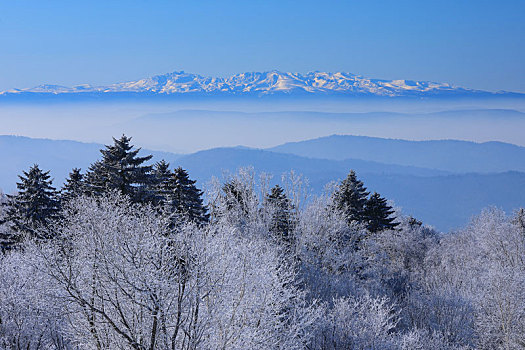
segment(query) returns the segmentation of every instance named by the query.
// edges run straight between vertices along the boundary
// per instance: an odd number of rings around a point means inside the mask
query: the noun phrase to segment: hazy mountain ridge
[[[253,166],[257,171],[272,174],[278,177],[282,174],[291,170],[304,175],[315,181],[323,179],[316,187],[321,188],[327,183],[348,173],[350,168],[361,174],[399,174],[426,177],[451,174],[450,173],[433,169],[404,166],[393,164],[384,164],[372,161],[353,159],[337,160],[317,159],[300,156],[238,146],[239,147],[216,148],[185,155],[177,159],[177,164],[194,171],[197,178],[210,178],[214,176],[220,177],[223,170],[234,172],[237,168]]]
[[[478,143],[467,141],[449,140],[412,141],[397,139],[388,139],[363,136],[343,135],[333,135],[331,136],[296,142],[292,142],[267,149],[277,152],[322,159],[343,160],[348,158],[357,159],[363,159],[382,163],[436,169],[458,173],[465,173],[472,172],[485,173],[509,171],[525,171],[525,147],[497,141]]]
[[[458,87],[445,83],[425,81],[373,79],[345,72],[310,72],[305,74],[275,71],[263,72],[251,72],[238,74],[227,77],[209,77],[180,71],[138,80],[113,84],[106,86],[94,86],[85,84],[69,87],[58,85],[41,85],[33,88],[8,90],[0,93],[0,95],[40,94],[57,95],[108,95],[130,93],[137,94],[170,95],[188,94],[205,95],[221,94],[232,95],[265,95],[284,94],[382,96],[390,97],[403,96],[474,95],[497,95],[508,94],[504,92],[493,93],[484,91]]]

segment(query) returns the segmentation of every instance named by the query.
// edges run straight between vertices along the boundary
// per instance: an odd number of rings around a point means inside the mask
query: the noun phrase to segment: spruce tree
[[[169,163],[162,160],[154,164],[153,173],[152,192],[155,198],[154,204],[165,206],[180,218],[199,224],[207,223],[208,217],[207,210],[203,203],[202,194],[204,193],[195,186],[196,181],[190,179],[187,171],[180,167],[176,168],[172,173],[169,169]]]
[[[359,222],[363,222],[366,220],[365,211],[365,205],[367,201],[368,192],[364,186],[363,182],[357,179],[355,172],[351,170],[346,179],[343,180],[333,195],[333,202],[337,210],[343,213],[348,223],[355,221]]]
[[[267,207],[269,207],[271,215],[270,227],[269,229],[270,233],[277,237],[286,243],[290,243],[292,238],[291,236],[294,226],[292,218],[292,205],[290,200],[279,185],[275,185],[271,190],[271,191],[265,198]]]
[[[168,202],[170,195],[174,192],[173,179],[173,174],[169,169],[169,164],[165,160],[161,160],[154,165],[153,170],[153,176],[152,187],[151,191],[154,195],[154,203],[157,205],[164,205]]]
[[[58,218],[59,209],[58,194],[56,190],[52,185],[52,181],[50,178],[49,171],[44,172],[35,164],[26,172],[19,176],[21,181],[17,183],[18,193],[15,195],[8,195],[8,208],[5,220],[18,235],[16,240],[19,241],[23,235],[28,235],[40,238],[46,238],[47,234],[40,230],[48,227],[54,220]]]
[[[373,193],[367,201],[365,205],[365,215],[367,219],[367,228],[369,232],[373,233],[388,229],[393,229],[400,224],[395,222],[396,218],[391,216],[394,212],[391,206],[388,205],[386,199],[382,197],[376,192]]]
[[[97,196],[101,195],[106,191],[107,183],[107,177],[104,170],[102,165],[102,161],[98,160],[91,164],[84,177],[85,185],[85,190],[86,194],[93,196]]]
[[[86,176],[86,186],[87,192],[93,195],[100,195],[106,191],[117,190],[122,194],[127,195],[135,202],[144,202],[153,200],[153,196],[150,190],[152,179],[152,166],[143,165],[143,163],[151,159],[152,155],[141,157],[137,156],[141,148],[136,149],[130,144],[131,138],[124,135],[119,139],[113,138],[115,144],[107,147],[101,151],[102,155],[102,159],[92,164]]]
[[[83,174],[81,174],[81,169],[75,168],[69,173],[69,177],[66,180],[65,184],[62,188],[60,197],[62,201],[68,201],[82,194],[84,190],[83,178]]]
[[[6,195],[0,190],[0,253],[11,248],[15,242],[12,230],[6,225],[6,218],[8,206],[8,199]]]
[[[188,172],[181,167],[177,167],[174,171],[166,189],[170,191],[170,193],[167,198],[175,213],[192,222],[199,224],[203,224],[208,221],[209,216],[206,207],[204,206],[202,197],[203,192],[195,186],[196,180],[190,180]]]

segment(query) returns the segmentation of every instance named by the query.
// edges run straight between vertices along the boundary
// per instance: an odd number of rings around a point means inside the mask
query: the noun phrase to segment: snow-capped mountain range
[[[217,94],[248,95],[297,94],[349,95],[402,96],[447,95],[464,94],[492,94],[484,91],[456,87],[449,84],[423,81],[370,79],[362,76],[341,72],[332,73],[324,72],[310,72],[306,74],[281,72],[277,71],[244,73],[222,78],[216,77],[208,77],[181,71],[156,76],[140,80],[114,84],[106,86],[94,86],[86,84],[69,87],[57,85],[41,85],[33,88],[8,90],[0,93],[4,95],[33,94],[109,94],[122,93],[166,95],[185,94]]]

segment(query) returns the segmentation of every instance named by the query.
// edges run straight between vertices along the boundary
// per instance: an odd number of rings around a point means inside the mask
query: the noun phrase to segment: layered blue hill
[[[377,162],[436,169],[453,172],[479,172],[483,173],[509,171],[525,171],[525,148],[508,143],[496,142],[475,143],[466,141],[448,140],[426,141],[412,141],[345,135],[333,135],[310,140],[288,143],[268,149],[275,152],[322,159],[343,160],[348,158],[359,159],[364,159]]]

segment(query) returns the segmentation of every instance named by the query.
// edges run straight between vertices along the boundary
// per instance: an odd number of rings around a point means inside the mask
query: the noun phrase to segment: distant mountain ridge
[[[425,81],[373,79],[345,72],[310,72],[305,74],[275,71],[242,73],[226,77],[209,77],[180,71],[129,82],[118,83],[106,86],[95,86],[84,84],[71,87],[56,85],[41,85],[33,88],[21,89],[16,89],[0,92],[0,96],[35,95],[82,95],[111,96],[116,94],[153,95],[165,96],[186,94],[195,95],[253,95],[258,96],[282,94],[356,96],[381,96],[385,97],[414,96],[494,95],[521,95],[521,94],[502,92],[495,93],[458,87],[445,83]]]
[[[414,167],[435,169],[457,173],[467,173],[471,172],[482,173],[513,171],[525,172],[525,147],[518,146],[513,144],[493,141],[481,143],[455,140],[436,140],[414,141],[347,135],[333,135],[314,139],[287,143],[268,149],[270,151],[320,159],[340,160],[351,159],[360,159],[387,164],[393,164]]]

